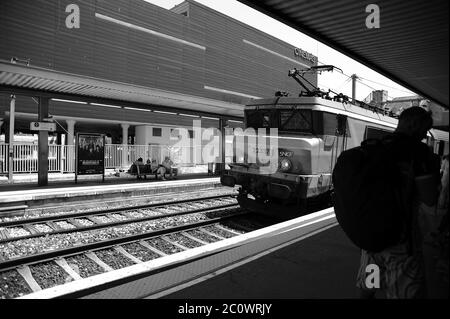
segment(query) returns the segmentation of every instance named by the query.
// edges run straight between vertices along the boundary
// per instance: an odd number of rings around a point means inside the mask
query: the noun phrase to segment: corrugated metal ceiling
[[[241,118],[243,115],[243,109],[242,105],[216,100],[161,90],[124,83],[105,80],[35,67],[12,64],[10,62],[0,61],[0,81],[1,91],[13,94],[20,89],[29,90],[35,93],[36,97],[44,92],[65,94],[74,100],[84,100],[87,98],[93,98],[113,100],[120,104],[120,101],[143,104],[153,109],[157,109],[157,106],[166,106],[180,110],[184,110],[188,113],[197,113],[225,115],[231,117]]]
[[[396,0],[359,1],[351,0],[316,0],[312,1],[300,0],[237,0],[289,25],[302,32],[347,55],[419,94],[429,98],[448,109],[449,103],[449,83],[448,78],[449,62],[449,48],[448,41],[449,32],[448,17],[448,0],[412,0],[408,1]],[[366,18],[370,13],[365,12],[368,4],[376,4],[380,9],[380,28],[368,29],[366,25]]]

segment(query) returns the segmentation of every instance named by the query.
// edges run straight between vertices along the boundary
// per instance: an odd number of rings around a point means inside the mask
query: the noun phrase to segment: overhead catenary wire
[[[359,82],[364,85],[372,89],[373,90],[378,90],[380,89],[376,89],[360,81],[363,80],[368,81],[374,84],[380,85],[383,88],[390,88],[390,89],[406,93],[406,94],[410,94],[413,93],[414,95],[414,92],[408,91],[398,88],[397,88],[381,83],[365,78],[366,77],[357,76],[357,81],[358,79],[360,80]],[[348,78],[346,79],[351,79],[352,77],[353,76],[349,75],[342,71],[342,72],[337,73],[339,74],[339,73],[346,77]],[[326,64],[321,61],[319,61],[317,62],[323,65]],[[393,99],[393,97],[388,95],[389,99]]]
[[[357,81],[359,83],[373,90],[374,91],[375,91],[379,90],[363,82],[358,78]],[[388,98],[392,100],[395,98],[393,97],[389,95],[388,94]]]
[[[351,78],[350,77],[346,79],[337,89],[338,90],[339,90],[345,85],[350,82]]]
[[[384,84],[362,77],[358,77],[362,80],[368,81],[375,84],[380,85],[383,87],[389,88],[395,90],[409,94],[414,93],[410,91],[407,91],[397,88]]]

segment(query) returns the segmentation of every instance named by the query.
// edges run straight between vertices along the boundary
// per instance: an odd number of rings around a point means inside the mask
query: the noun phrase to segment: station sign
[[[39,131],[48,131],[52,132],[56,131],[56,123],[46,122],[31,122],[30,125],[30,130]]]
[[[313,63],[316,63],[317,61],[316,57],[312,54],[308,52],[298,48],[295,48],[294,51],[294,55],[298,57],[300,57],[304,59]]]

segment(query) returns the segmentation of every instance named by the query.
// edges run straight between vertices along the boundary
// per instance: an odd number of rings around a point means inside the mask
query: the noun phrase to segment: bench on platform
[[[130,168],[128,172],[130,175],[134,175],[138,178],[136,179],[141,179],[143,176],[145,180],[148,176],[154,176],[156,180],[157,178],[157,169],[152,170],[151,166],[150,165],[142,164],[138,164],[140,165],[133,164]],[[172,168],[173,170],[173,176],[177,176],[178,172],[178,168]],[[163,175],[167,176],[168,174],[170,177],[170,173],[167,172]]]

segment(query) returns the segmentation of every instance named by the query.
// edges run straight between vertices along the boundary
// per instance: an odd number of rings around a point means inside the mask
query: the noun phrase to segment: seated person
[[[139,173],[140,174],[145,173],[141,170],[143,170],[143,168],[142,166],[144,165],[143,160],[140,156],[135,162],[133,162],[131,170],[133,174],[133,164],[136,168],[137,178],[140,179]]]
[[[172,167],[174,164],[168,155],[167,157],[166,155],[164,162],[163,160],[162,166],[165,168],[166,172],[166,173],[170,174],[171,179],[175,174],[176,177],[177,173],[177,169]]]
[[[145,166],[145,173],[149,174],[153,173],[151,166],[151,160],[149,159],[147,159]]]
[[[143,164],[143,160],[144,159],[140,158],[138,159],[132,163],[132,164],[129,170],[127,171],[131,174],[137,174],[138,172],[137,166]]]
[[[137,167],[135,163],[132,163],[132,164],[129,170],[128,171],[129,174],[136,174],[137,172]]]
[[[158,179],[160,178],[163,180],[165,180],[164,176],[165,172],[165,168],[162,166],[158,165],[155,159],[154,158],[151,162],[150,166],[151,170],[152,173],[156,174],[156,178]]]

